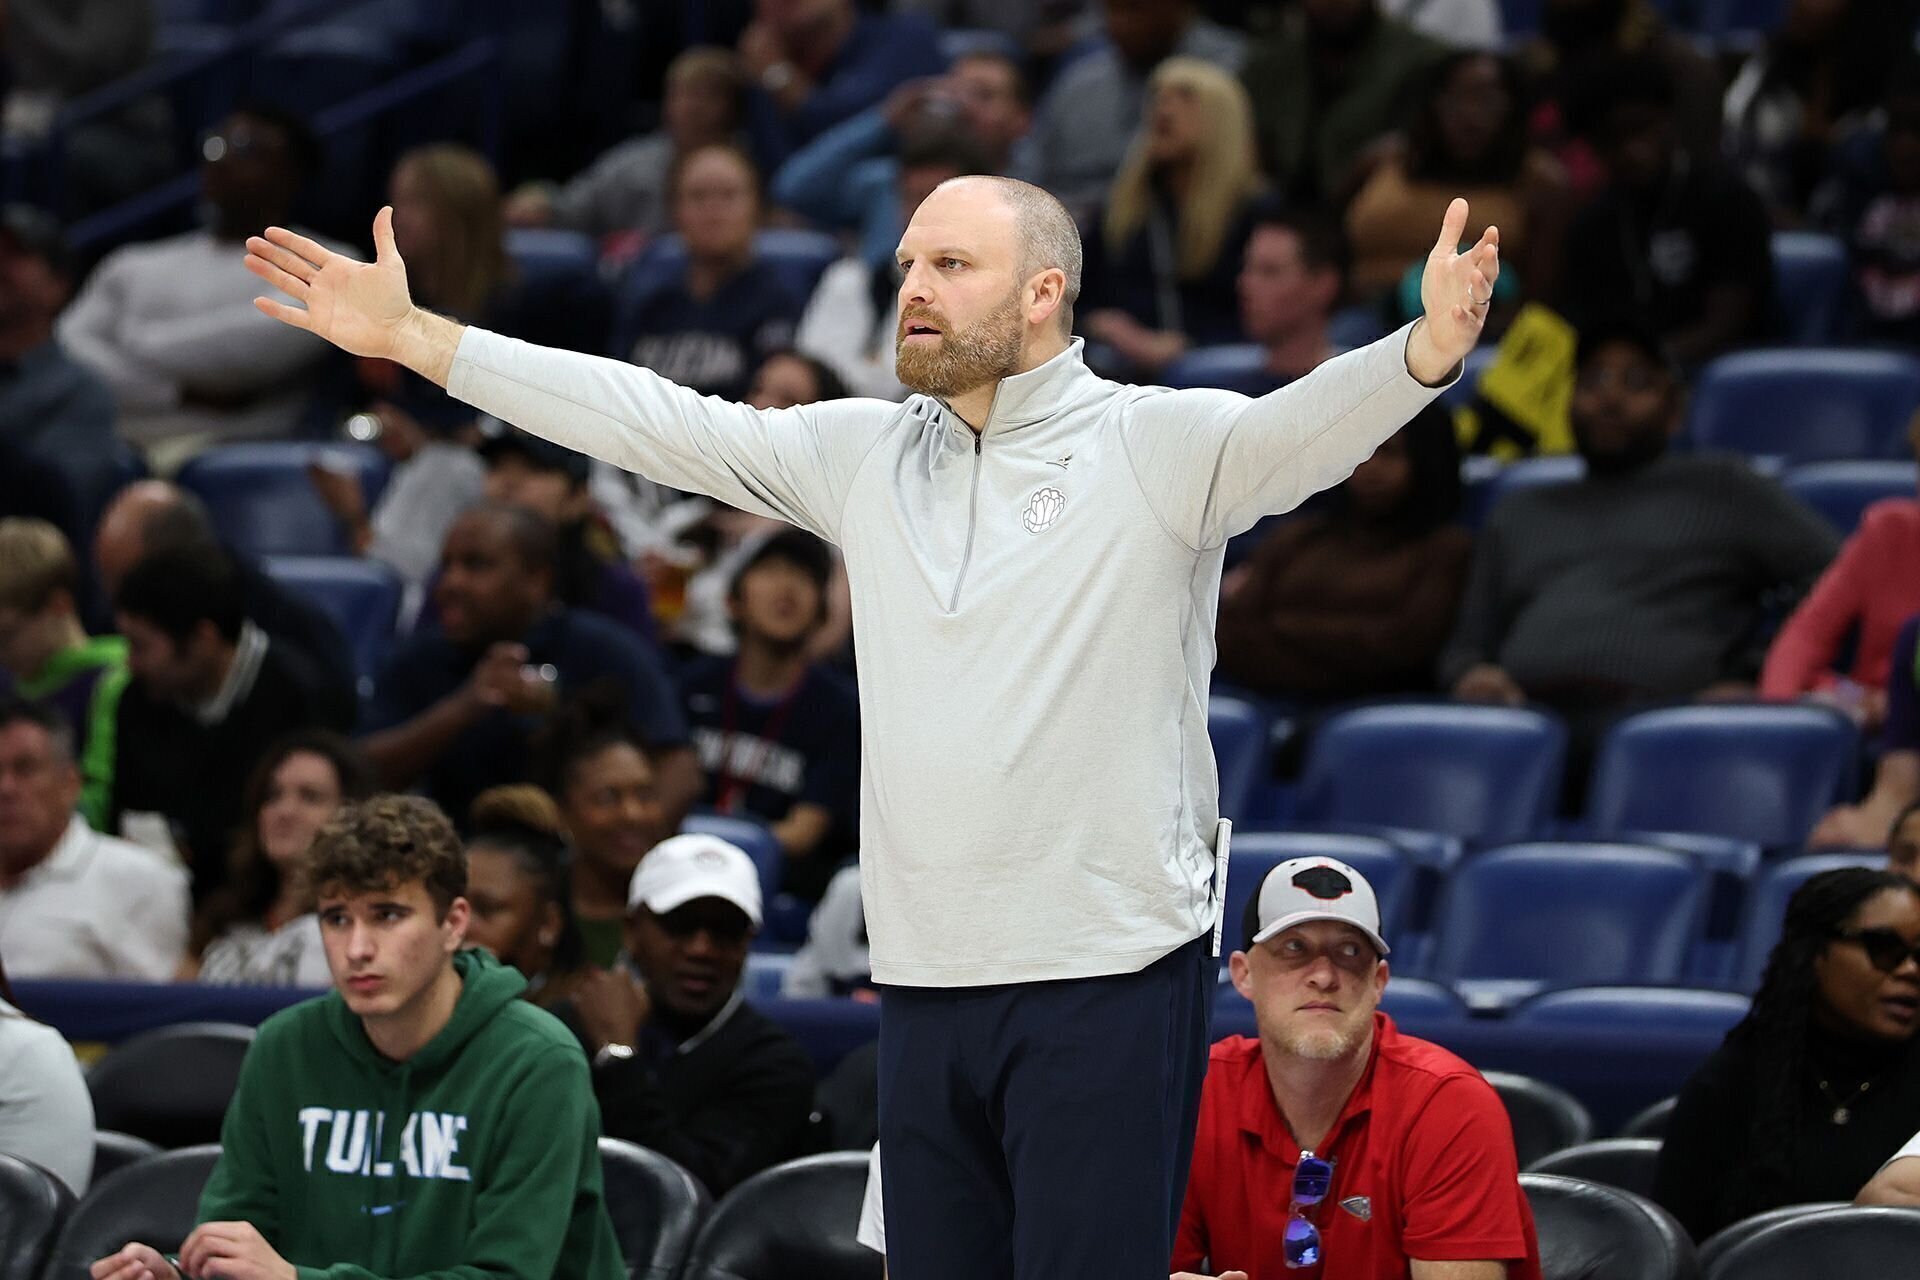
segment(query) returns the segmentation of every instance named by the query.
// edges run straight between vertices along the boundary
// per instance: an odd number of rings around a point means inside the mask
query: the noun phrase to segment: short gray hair
[[[948,180],[986,183],[1013,212],[1020,232],[1022,252],[1020,274],[1022,281],[1048,268],[1060,269],[1066,278],[1059,315],[1061,332],[1071,334],[1074,305],[1081,293],[1083,269],[1083,250],[1080,232],[1068,210],[1054,195],[1038,186],[1012,178],[988,175],[978,175]]]

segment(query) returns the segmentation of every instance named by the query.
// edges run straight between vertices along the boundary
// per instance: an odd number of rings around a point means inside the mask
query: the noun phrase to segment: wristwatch
[[[610,1062],[624,1062],[632,1060],[635,1055],[635,1049],[630,1045],[619,1043],[609,1043],[601,1047],[593,1056],[591,1067],[598,1069]]]
[[[778,94],[784,91],[795,82],[798,72],[793,62],[781,61],[770,65],[762,71],[759,78],[761,86],[767,93]]]

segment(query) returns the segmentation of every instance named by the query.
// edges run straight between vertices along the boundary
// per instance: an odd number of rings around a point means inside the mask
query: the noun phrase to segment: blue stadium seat
[[[379,561],[350,557],[269,556],[262,563],[267,573],[276,581],[320,606],[340,627],[354,658],[355,669],[365,683],[379,672],[393,639],[405,583],[391,568]]]
[[[1702,934],[1709,897],[1708,873],[1695,859],[1675,851],[1619,844],[1533,844],[1497,848],[1467,859],[1449,878],[1436,920],[1431,977],[1453,983],[1473,1005],[1508,1005],[1547,986],[1569,984],[1681,984],[1690,951]]]
[[[792,953],[774,952],[755,950],[748,954],[742,979],[747,999],[757,1005],[780,998],[786,976],[792,966],[794,957]]]
[[[1365,877],[1374,890],[1381,910],[1383,938],[1395,951],[1396,968],[1404,958],[1400,945],[1412,918],[1415,881],[1413,859],[1386,839],[1373,836],[1310,832],[1248,832],[1234,835],[1229,863],[1222,954],[1244,947],[1246,939],[1242,923],[1247,906],[1270,871],[1280,863],[1296,857],[1325,856],[1345,862]]]
[[[1465,1022],[1471,1015],[1467,1005],[1456,992],[1441,984],[1418,978],[1403,977],[1395,967],[1380,1005],[1381,1010],[1399,1022],[1419,1023],[1422,1030],[1435,1024]],[[1214,1000],[1212,1034],[1215,1040],[1234,1035],[1256,1036],[1257,1029],[1252,1005],[1232,984],[1223,965]],[[1391,962],[1397,966],[1399,958],[1397,951]]]
[[[1328,322],[1327,337],[1330,344],[1339,349],[1351,349],[1366,345],[1386,335],[1389,330],[1380,313],[1380,308],[1373,306],[1359,305],[1345,307],[1335,312]]]
[[[1834,341],[1840,336],[1841,312],[1849,280],[1849,261],[1845,244],[1836,237],[1808,231],[1777,231],[1772,234],[1771,246],[1778,328],[1797,344],[1810,345]]]
[[[1626,1035],[1636,1031],[1680,1031],[1703,1030],[1722,1035],[1745,1016],[1750,1004],[1746,996],[1726,991],[1668,987],[1607,986],[1566,988],[1545,992],[1520,1004],[1509,1016],[1513,1024],[1549,1027],[1614,1028]]]
[[[1770,847],[1799,844],[1829,807],[1844,797],[1854,784],[1859,748],[1859,731],[1841,714],[1812,704],[1690,705],[1645,712],[1622,720],[1607,733],[1599,750],[1588,803],[1587,827],[1601,837],[1629,831],[1693,832],[1730,837]]]
[[[385,457],[370,445],[264,442],[217,446],[190,459],[178,472],[178,483],[203,501],[223,542],[250,555],[350,555],[344,531],[319,498],[306,469],[316,461],[332,469],[358,474],[370,508],[384,485],[390,467]]]
[[[1005,32],[988,28],[952,28],[941,31],[940,48],[942,58],[950,64],[964,57],[990,55],[1010,59],[1017,65],[1025,65],[1025,52],[1017,40]]]
[[[1223,386],[1227,380],[1240,378],[1257,372],[1265,362],[1265,349],[1257,344],[1247,343],[1198,347],[1190,350],[1167,365],[1159,379],[1165,386],[1176,389]]]
[[[1886,859],[1885,851],[1854,851],[1794,856],[1773,866],[1758,879],[1750,893],[1739,956],[1732,985],[1739,991],[1757,990],[1769,956],[1780,935],[1788,902],[1796,890],[1816,874],[1844,867],[1883,867]]]
[[[1208,730],[1216,760],[1219,783],[1219,810],[1221,815],[1238,821],[1247,813],[1254,789],[1264,775],[1267,762],[1268,724],[1264,715],[1248,701],[1215,694],[1209,701]]]
[[[760,875],[763,899],[763,911],[779,891],[783,872],[783,855],[777,841],[769,830],[760,823],[747,819],[698,812],[688,815],[682,825],[681,832],[714,835],[739,847],[752,859]]]
[[[598,250],[593,238],[585,233],[553,228],[514,228],[505,233],[505,248],[508,256],[523,277],[536,282],[558,281],[567,283],[596,278],[598,273]]]
[[[373,89],[402,69],[402,54],[393,39],[381,31],[343,22],[293,31],[265,47],[252,62],[254,96],[310,119],[330,107]]]
[[[1853,533],[1868,506],[1888,498],[1913,499],[1920,490],[1920,464],[1897,461],[1860,460],[1812,463],[1790,469],[1782,478],[1786,488],[1821,515],[1843,536]]]
[[[1297,798],[1296,815],[1304,822],[1363,822],[1440,832],[1465,840],[1494,842],[1524,839],[1547,830],[1557,805],[1565,757],[1566,730],[1559,720],[1536,710],[1437,703],[1367,705],[1333,715],[1315,732]]]
[[[1920,402],[1920,358],[1892,351],[1825,348],[1778,348],[1734,353],[1715,360],[1700,373],[1695,386],[1688,432],[1694,448],[1783,457],[1793,462],[1851,458],[1905,458],[1904,430]]]
[[[1465,518],[1470,527],[1479,527],[1507,495],[1521,489],[1572,482],[1585,478],[1585,460],[1576,454],[1560,454],[1519,459],[1504,466],[1489,468],[1490,474],[1473,476],[1467,496]],[[1484,464],[1479,464],[1472,470],[1478,473]]]
[[[1740,35],[1759,36],[1778,30],[1785,16],[1788,0],[1699,0],[1697,30],[1702,35],[1717,38]]]

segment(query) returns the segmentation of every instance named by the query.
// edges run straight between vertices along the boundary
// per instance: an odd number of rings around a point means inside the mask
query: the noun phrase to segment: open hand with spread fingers
[[[1430,253],[1422,277],[1421,294],[1425,317],[1409,341],[1407,356],[1408,370],[1423,383],[1438,384],[1472,350],[1481,336],[1499,272],[1497,227],[1489,226],[1477,242],[1463,252],[1458,248],[1470,213],[1467,201],[1456,197],[1448,206],[1436,243]]]
[[[246,268],[293,300],[294,305],[264,297],[255,299],[255,306],[265,314],[294,327],[307,330],[357,356],[399,358],[399,346],[414,309],[408,288],[406,270],[394,241],[391,206],[382,208],[373,222],[376,261],[367,264],[337,253],[286,228],[272,227],[247,241]]]

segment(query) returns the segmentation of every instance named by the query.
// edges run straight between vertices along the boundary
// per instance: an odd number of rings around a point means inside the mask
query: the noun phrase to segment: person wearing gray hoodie
[[[293,301],[259,300],[261,310],[358,354],[396,359],[488,413],[649,478],[796,524],[844,548],[861,659],[863,884],[875,981],[882,987],[881,1115],[891,1268],[907,1280],[1033,1276],[1158,1280],[1171,1251],[1201,1081],[1228,838],[1205,724],[1216,599],[1227,538],[1343,479],[1448,383],[1479,336],[1498,265],[1497,231],[1458,253],[1468,208],[1454,201],[1426,267],[1423,319],[1268,396],[1116,385],[1089,372],[1070,328],[1082,261],[1078,231],[1053,196],[1012,179],[967,177],[941,185],[918,209],[902,239],[897,374],[916,394],[901,404],[853,399],[764,412],[699,395],[621,362],[534,347],[414,308],[385,209],[375,219],[376,262],[361,264],[278,227],[249,242],[248,267]]]

